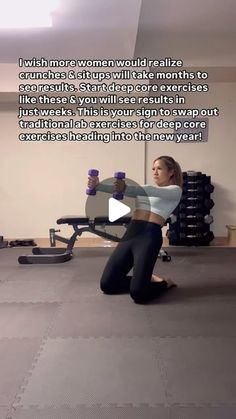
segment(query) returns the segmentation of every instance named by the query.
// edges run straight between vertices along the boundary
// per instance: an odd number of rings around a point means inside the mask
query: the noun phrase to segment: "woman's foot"
[[[177,285],[174,281],[169,278],[162,278],[155,275],[152,275],[151,281],[154,282],[162,282],[163,280],[167,282],[167,289],[174,287],[177,287]]]
[[[162,282],[164,279],[160,277],[159,277],[156,275],[152,275],[151,281],[154,282]]]

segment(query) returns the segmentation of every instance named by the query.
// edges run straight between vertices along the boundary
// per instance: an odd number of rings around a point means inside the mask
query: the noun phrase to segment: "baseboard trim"
[[[94,238],[85,237],[85,238],[80,237],[76,242],[74,247],[116,247],[117,243],[106,240],[98,237]],[[236,244],[229,244],[228,239],[227,237],[215,237],[208,247],[226,247],[235,248]],[[37,246],[44,247],[50,247],[50,243],[48,238],[34,238],[35,243],[36,242]],[[173,247],[181,247],[179,246],[175,246],[169,245],[168,239],[165,237],[163,237],[163,247]],[[62,243],[58,242],[57,243],[57,247],[66,247],[66,245]],[[15,240],[17,239],[15,238],[13,239],[4,239],[8,241]],[[186,246],[181,246],[184,247],[188,247]],[[21,238],[16,238],[19,239]],[[205,246],[200,246],[203,247]]]

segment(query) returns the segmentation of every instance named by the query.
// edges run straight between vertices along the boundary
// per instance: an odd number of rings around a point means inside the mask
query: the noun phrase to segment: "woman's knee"
[[[147,302],[147,297],[144,289],[140,288],[131,288],[130,291],[130,295],[133,300],[136,304],[143,304]]]
[[[100,284],[100,288],[103,293],[108,294],[113,294],[114,292],[113,287],[110,287],[112,286],[108,284],[110,283],[103,281],[101,281]]]

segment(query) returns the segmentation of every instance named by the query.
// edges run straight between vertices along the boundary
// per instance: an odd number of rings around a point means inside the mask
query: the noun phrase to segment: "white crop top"
[[[177,185],[161,186],[153,186],[149,185],[137,186],[130,186],[126,185],[126,188],[123,195],[136,198],[135,204],[137,210],[145,210],[156,214],[161,216],[165,220],[170,216],[179,203],[182,195],[182,191],[181,187]],[[114,191],[114,185],[106,185],[101,183],[95,188],[99,191],[111,193],[115,192]]]

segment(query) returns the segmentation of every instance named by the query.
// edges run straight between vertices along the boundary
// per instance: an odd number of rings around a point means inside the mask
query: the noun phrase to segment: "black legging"
[[[156,261],[163,242],[162,235],[161,226],[157,224],[140,220],[132,220],[128,227],[124,236],[115,249],[106,265],[100,282],[101,290],[107,294],[115,294],[129,291],[131,296],[136,303],[144,303],[158,296],[167,289],[167,281],[157,282],[151,282],[151,278],[154,267]],[[126,276],[133,266],[133,276]]]

